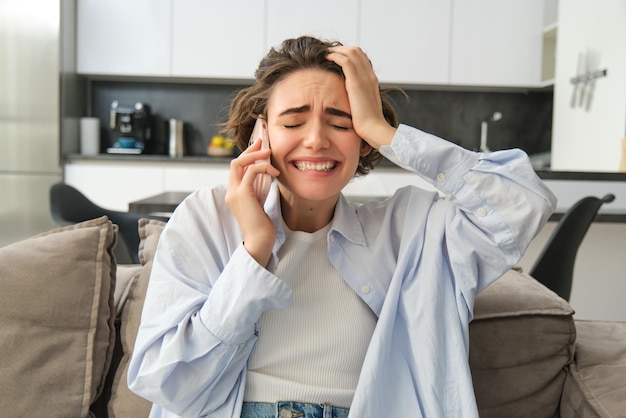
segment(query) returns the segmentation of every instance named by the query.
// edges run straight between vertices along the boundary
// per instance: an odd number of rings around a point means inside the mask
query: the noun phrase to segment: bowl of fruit
[[[221,135],[214,135],[211,140],[210,144],[207,148],[207,153],[209,156],[222,157],[226,157],[234,155],[234,149],[235,145],[233,140],[229,138],[225,137]]]

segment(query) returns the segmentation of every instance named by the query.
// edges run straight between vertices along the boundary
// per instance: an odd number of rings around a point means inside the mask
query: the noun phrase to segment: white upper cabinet
[[[285,39],[309,34],[326,40],[337,40],[349,45],[360,45],[370,57],[381,83],[408,85],[437,85],[501,87],[539,87],[541,82],[544,0],[321,0],[305,2],[289,0],[105,0],[78,0],[77,71],[84,74],[159,76],[231,80],[251,80],[260,60],[271,47],[277,47]]]
[[[360,44],[372,61],[378,77],[381,82],[404,84],[447,84],[449,76],[449,56],[451,0],[417,0],[413,1],[399,0],[361,0],[360,33]]]
[[[171,49],[171,33],[170,29],[171,5],[170,0],[77,0],[77,72],[85,74],[134,75],[161,76],[170,75]]]
[[[209,0],[173,0],[172,59],[172,76],[241,79],[253,79],[256,67],[266,51],[264,39],[265,18],[265,3],[260,0],[231,0],[227,1]]]
[[[358,6],[359,0],[344,0],[340,1],[330,0],[302,1],[284,0],[267,0],[268,5],[267,26],[267,47],[277,47],[285,39],[298,37],[302,35],[312,35],[327,40],[338,40],[345,44],[356,44],[358,40]]]
[[[542,37],[544,0],[463,0],[454,2],[452,16],[452,30],[450,78],[450,84],[457,85],[505,86],[539,86],[541,79]]]

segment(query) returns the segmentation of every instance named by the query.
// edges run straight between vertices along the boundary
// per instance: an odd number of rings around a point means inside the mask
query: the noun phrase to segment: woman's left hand
[[[346,88],[349,100],[353,126],[357,134],[376,149],[383,145],[390,144],[396,129],[390,125],[384,118],[378,80],[373,70],[371,62],[361,48],[353,46],[337,46],[329,48],[330,53],[327,55],[327,59],[341,66],[346,78]]]

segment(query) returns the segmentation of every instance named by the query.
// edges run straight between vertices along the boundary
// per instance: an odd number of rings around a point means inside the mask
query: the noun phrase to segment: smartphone
[[[264,173],[256,176],[253,184],[255,195],[261,206],[263,207],[270,188],[272,179],[269,174]],[[249,145],[255,142],[260,137],[262,141],[261,150],[270,149],[266,121],[259,117],[256,122],[250,138]],[[255,163],[270,161],[270,157],[265,160],[259,160]]]

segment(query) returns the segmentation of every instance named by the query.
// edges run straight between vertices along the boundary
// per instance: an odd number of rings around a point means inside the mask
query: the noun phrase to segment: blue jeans
[[[347,418],[349,409],[345,408],[336,407],[326,404],[312,404],[293,402],[261,403],[263,402],[244,402],[241,415],[241,418]]]

